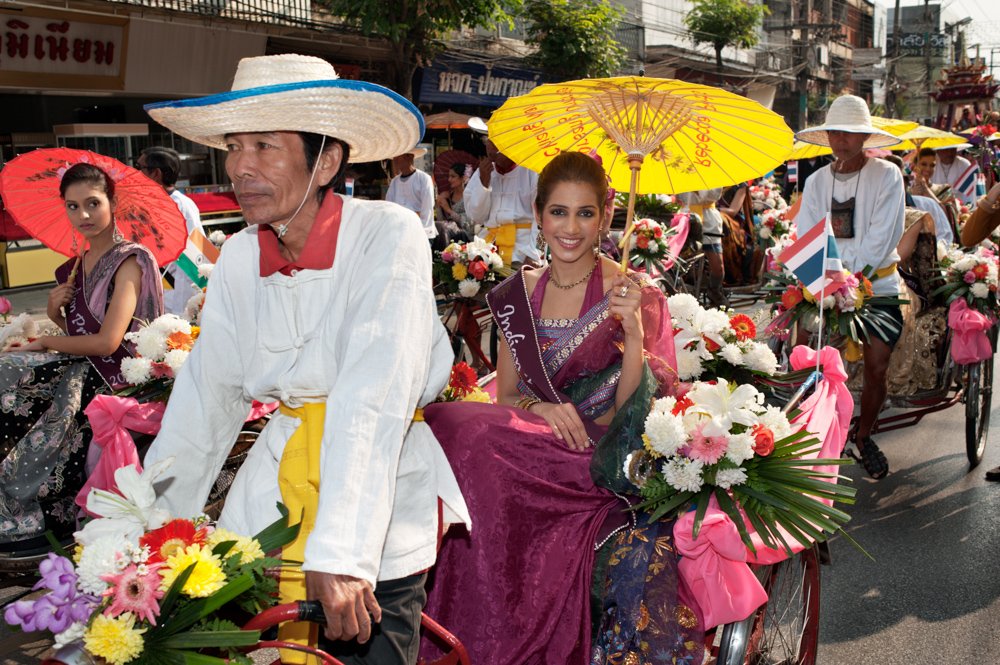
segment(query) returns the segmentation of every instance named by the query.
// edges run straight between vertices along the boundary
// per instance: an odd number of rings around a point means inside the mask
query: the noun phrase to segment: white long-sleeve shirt
[[[419,217],[427,238],[433,238],[437,236],[437,231],[434,221],[434,214],[435,198],[433,181],[430,175],[418,169],[408,176],[398,175],[391,180],[386,196],[386,200],[400,205],[416,213]]]
[[[539,261],[541,257],[536,245],[538,231],[533,206],[537,187],[538,173],[517,165],[512,171],[502,174],[494,170],[491,175],[489,188],[483,187],[478,168],[473,174],[467,184],[463,194],[468,216],[474,222],[490,229],[507,223],[530,224],[530,228],[517,229],[512,262]]]
[[[187,303],[192,296],[198,293],[200,289],[174,262],[167,266],[166,271],[174,280],[173,288],[164,291],[164,310],[168,313],[183,315]],[[187,235],[196,230],[204,234],[204,229],[200,219],[200,213],[194,201],[175,188],[169,195],[185,218]]]
[[[946,214],[939,203],[935,200],[928,197],[913,195],[913,199],[915,207],[931,214],[935,224],[936,239],[950,243],[954,242],[954,235]]]
[[[976,199],[975,188],[966,193],[959,190],[962,178],[972,165],[970,161],[960,156],[956,156],[951,164],[946,165],[938,158],[930,181],[935,184],[945,184],[950,185],[954,196],[970,207],[974,206]]]
[[[897,166],[879,159],[868,159],[858,175],[844,183],[837,183],[836,190],[830,164],[819,170],[806,182],[800,210],[796,218],[799,236],[826,217],[830,209],[835,190],[837,201],[844,201],[856,195],[854,215],[854,238],[837,238],[837,246],[845,268],[855,273],[868,266],[877,270],[898,262],[899,258],[896,248],[903,234],[905,210],[905,196],[902,175]],[[873,292],[878,295],[891,295],[899,293],[899,275],[895,272],[885,278],[873,280]]]
[[[416,407],[431,402],[447,383],[454,357],[437,314],[432,290],[430,248],[414,218],[396,205],[345,198],[336,255],[332,268],[260,277],[257,226],[234,235],[225,245],[207,291],[199,340],[179,373],[159,433],[146,458],[147,464],[173,455],[176,459],[162,483],[159,502],[176,516],[198,515],[254,398],[265,403],[279,400],[294,408],[308,402],[326,402],[317,523],[307,542],[303,569],[356,577],[372,583],[411,575],[432,565],[436,555],[439,495],[443,501],[447,522],[469,522],[468,512],[443,451],[425,422],[410,422]],[[279,413],[274,415],[251,450],[228,495],[220,524],[239,533],[252,535],[279,517],[277,471],[284,446],[301,421]]]

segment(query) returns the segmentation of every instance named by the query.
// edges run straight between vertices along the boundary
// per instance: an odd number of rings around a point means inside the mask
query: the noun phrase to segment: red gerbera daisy
[[[751,318],[745,314],[736,314],[730,320],[730,325],[734,332],[738,341],[744,341],[754,339],[756,335],[756,328]]]
[[[449,386],[458,397],[462,397],[469,393],[477,385],[477,375],[474,369],[464,362],[459,362],[452,368]]]
[[[168,557],[190,545],[203,543],[207,532],[203,529],[196,529],[192,521],[185,519],[176,519],[169,522],[160,528],[146,533],[140,539],[140,545],[150,547],[150,553],[149,564],[164,562]]]

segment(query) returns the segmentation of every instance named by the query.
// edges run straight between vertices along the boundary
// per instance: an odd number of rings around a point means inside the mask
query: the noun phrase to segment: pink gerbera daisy
[[[686,454],[689,458],[702,461],[706,464],[713,464],[719,461],[726,453],[728,442],[726,436],[704,436],[702,432],[703,426],[699,426],[693,433],[688,445]]]
[[[104,596],[112,598],[112,602],[105,611],[106,616],[116,617],[124,612],[131,612],[140,619],[148,621],[152,625],[156,626],[156,618],[160,611],[158,601],[165,593],[160,591],[161,579],[158,573],[159,564],[145,564],[141,565],[131,564],[119,573],[105,575],[100,578],[112,585],[104,592]]]

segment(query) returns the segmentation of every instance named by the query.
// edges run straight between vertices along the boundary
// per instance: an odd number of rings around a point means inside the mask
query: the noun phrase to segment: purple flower
[[[36,615],[34,607],[34,601],[23,600],[19,600],[7,606],[3,616],[7,624],[14,626],[20,626],[24,631],[29,632],[39,630],[36,624]]]
[[[33,590],[38,590],[44,588],[49,589],[61,598],[67,598],[74,594],[76,589],[77,577],[71,561],[53,553],[49,553],[47,558],[40,563],[39,568],[41,579],[34,585]]]
[[[66,630],[73,622],[70,610],[70,603],[57,597],[53,594],[49,594],[36,600],[34,604],[36,630],[46,630],[55,634]]]
[[[976,282],[976,277],[974,273],[970,270],[965,273],[963,277],[964,282],[968,284],[972,284]]]

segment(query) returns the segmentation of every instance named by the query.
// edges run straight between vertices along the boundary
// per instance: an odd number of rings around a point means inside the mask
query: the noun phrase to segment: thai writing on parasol
[[[628,76],[604,79],[588,79],[538,86],[527,94],[509,99],[493,114],[488,125],[490,138],[509,159],[539,172],[559,152],[578,151],[600,156],[613,188],[630,191],[626,240],[631,235],[635,193],[676,193],[727,186],[759,177],[783,162],[792,149],[793,133],[780,116],[748,98],[716,88],[677,80]]]
[[[36,149],[19,156],[6,164],[0,172],[0,196],[16,223],[33,237],[55,251],[73,258],[83,250],[85,241],[75,230],[69,220],[59,190],[60,181],[67,169],[78,163],[89,163],[105,171],[115,183],[115,200],[114,218],[119,230],[126,240],[142,244],[152,251],[159,265],[170,263],[178,257],[185,247],[187,236],[185,220],[174,202],[162,187],[138,171],[112,158],[88,151],[65,148]]]

